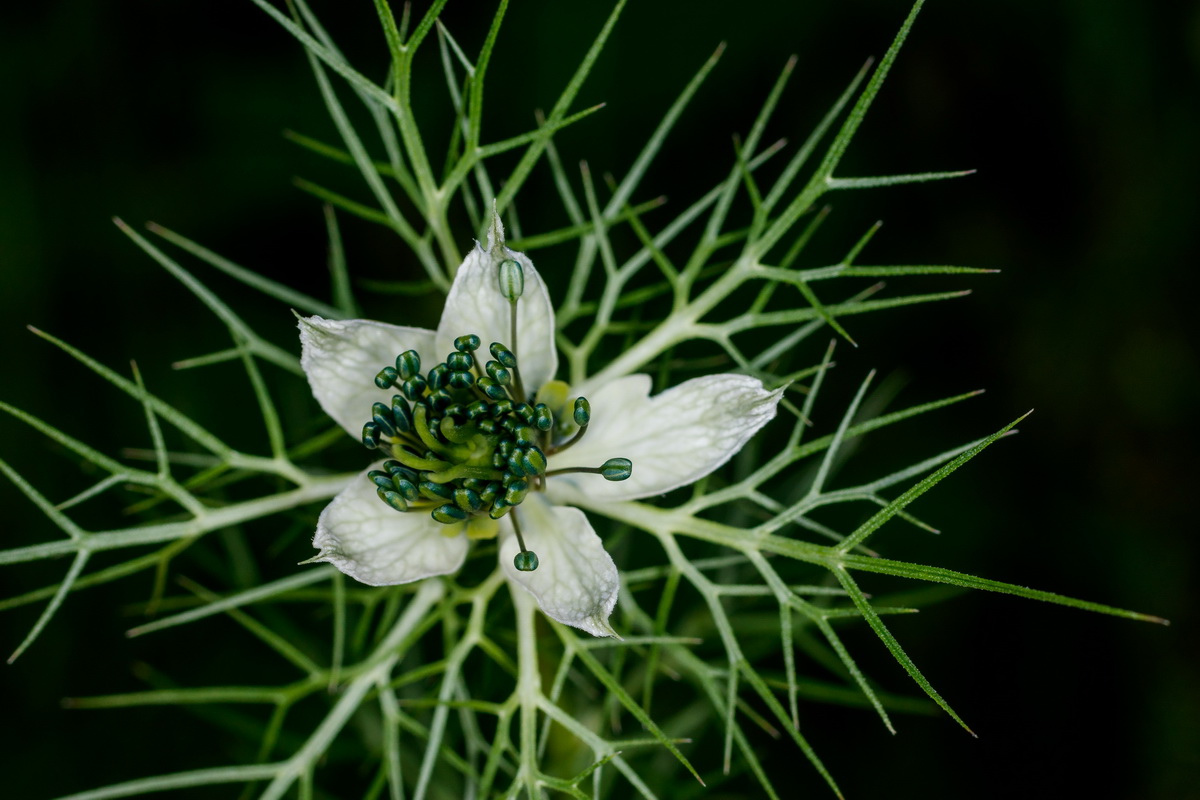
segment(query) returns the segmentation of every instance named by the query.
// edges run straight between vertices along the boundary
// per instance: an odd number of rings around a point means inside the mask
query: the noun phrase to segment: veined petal
[[[550,456],[549,470],[578,466],[597,467],[611,457],[624,457],[633,461],[632,475],[626,480],[612,483],[594,474],[570,474],[551,477],[547,485],[550,496],[559,501],[592,505],[598,500],[630,500],[660,494],[695,481],[721,466],[743,447],[748,439],[774,417],[783,390],[767,391],[758,379],[743,375],[723,374],[689,380],[652,398],[648,396],[652,384],[648,375],[636,374],[613,380],[588,397],[591,407],[591,421],[585,438],[567,450]]]
[[[416,350],[425,359],[434,358],[435,333],[429,330],[399,326],[359,319],[341,321],[312,316],[298,320],[302,347],[301,361],[314,395],[323,409],[356,439],[361,436],[362,426],[371,416],[373,402],[389,403],[394,390],[380,390],[373,381],[381,369],[395,363],[396,356],[407,350]]]
[[[357,477],[325,507],[319,518],[312,545],[321,551],[313,560],[331,563],[344,573],[365,584],[376,586],[407,583],[428,577],[456,572],[467,555],[468,543],[466,535],[447,536],[448,527],[433,520],[426,510],[399,512],[389,507],[377,497],[374,485],[367,476],[369,469],[379,469],[382,462],[378,462]]]
[[[579,628],[596,636],[617,636],[607,621],[617,600],[619,585],[617,569],[585,515],[576,508],[549,505],[539,495],[531,495],[512,513],[519,513],[522,534],[528,548],[538,555],[539,565],[536,570],[525,572],[516,569],[512,561],[520,549],[511,524],[503,525],[499,550],[500,562],[508,578],[530,592],[544,613],[557,621]]]
[[[532,394],[557,372],[557,354],[554,338],[554,312],[546,287],[530,259],[523,254],[501,246],[497,252],[504,254],[498,258],[492,255],[494,234],[489,234],[488,250],[477,244],[461,264],[449,292],[438,329],[439,358],[453,351],[453,341],[458,336],[474,333],[482,339],[481,357],[485,359],[488,346],[493,342],[501,342],[516,352],[524,387]],[[517,341],[513,343],[511,332],[511,303],[500,293],[498,262],[504,258],[513,258],[521,264],[524,272],[524,291],[517,303]],[[499,227],[501,242],[503,233]]]

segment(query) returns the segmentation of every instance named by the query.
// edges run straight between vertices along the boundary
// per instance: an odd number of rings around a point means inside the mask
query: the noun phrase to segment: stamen
[[[493,342],[488,349],[493,359],[482,362],[477,353],[482,342],[477,335],[469,334],[454,339],[454,351],[423,374],[418,352],[407,350],[378,372],[373,382],[379,389],[398,389],[389,403],[374,402],[362,435],[364,447],[383,450],[388,460],[367,475],[381,500],[394,510],[426,513],[446,527],[444,535],[455,536],[465,531],[472,539],[496,536],[497,521],[521,504],[531,491],[545,490],[547,476],[574,472],[598,474],[608,480],[626,480],[632,472],[632,462],[623,458],[610,459],[600,466],[548,470],[550,457],[582,438],[591,420],[590,406],[585,398],[576,398],[569,417],[567,409],[568,385],[552,380],[531,397],[522,385],[517,354],[504,343]],[[502,269],[502,291],[513,307],[512,344],[516,341],[516,301],[523,291],[523,272],[515,259]],[[513,562],[517,569],[530,572],[538,567],[538,556],[526,548],[516,515],[512,515],[520,549]],[[555,443],[572,432],[567,442]]]
[[[538,556],[532,551],[527,549],[522,534],[518,520],[518,515],[514,513],[512,516],[512,523],[518,542],[520,548],[520,552],[514,556],[514,567],[518,570],[527,572],[536,570],[538,566]]]

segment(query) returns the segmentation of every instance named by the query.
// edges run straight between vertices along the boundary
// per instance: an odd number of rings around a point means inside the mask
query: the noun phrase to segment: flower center
[[[584,397],[577,397],[568,416],[566,385],[552,380],[534,399],[525,394],[515,353],[498,341],[488,347],[492,358],[481,367],[476,354],[482,342],[471,333],[454,339],[455,351],[423,375],[420,355],[412,349],[398,355],[394,366],[384,367],[375,377],[376,387],[397,389],[390,406],[376,401],[362,432],[362,444],[391,456],[379,469],[368,473],[382,502],[399,512],[428,511],[436,522],[454,526],[445,535],[458,535],[464,523],[470,538],[492,538],[498,533],[498,520],[510,512],[521,550],[513,561],[517,569],[530,572],[538,567],[537,555],[526,549],[515,510],[530,492],[544,490],[547,475],[570,471],[600,474],[609,481],[626,480],[632,472],[632,462],[623,458],[611,458],[599,467],[548,471],[549,457],[575,444],[586,433],[590,420],[590,405]]]

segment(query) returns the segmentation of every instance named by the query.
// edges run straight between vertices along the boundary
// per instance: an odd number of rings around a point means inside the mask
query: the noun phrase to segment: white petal
[[[551,477],[548,487],[551,498],[593,506],[596,500],[629,500],[660,494],[695,481],[721,466],[743,447],[747,440],[775,416],[782,389],[769,393],[758,379],[743,375],[723,374],[692,379],[650,399],[651,379],[645,374],[634,374],[610,382],[588,397],[591,407],[591,422],[583,440],[567,450],[549,457],[549,470],[574,466],[597,467],[612,457],[625,457],[634,463],[630,479],[613,483],[593,474],[571,474]]]
[[[479,356],[484,362],[490,358],[486,350],[492,342],[500,342],[514,350],[525,389],[532,395],[544,383],[553,378],[557,370],[557,355],[554,338],[554,313],[547,290],[532,262],[524,254],[503,248],[504,256],[516,259],[523,266],[525,291],[517,303],[517,342],[513,343],[511,333],[511,303],[499,293],[498,261],[477,243],[460,266],[447,298],[438,330],[438,359],[453,351],[453,339],[463,335],[475,333],[483,340]]]
[[[354,479],[349,486],[334,498],[320,515],[312,545],[321,551],[314,560],[331,563],[344,573],[365,584],[376,586],[407,583],[431,576],[453,573],[460,568],[467,554],[468,542],[465,535],[443,536],[448,527],[433,520],[427,511],[397,512],[378,498],[374,485],[366,475],[368,470]],[[381,461],[368,469],[379,469]]]
[[[518,571],[512,561],[520,549],[511,524],[503,525],[499,551],[500,562],[508,578],[530,592],[544,613],[557,621],[579,628],[596,636],[617,636],[607,621],[617,600],[619,581],[615,564],[584,514],[576,508],[549,505],[540,496],[531,494],[514,512],[520,514],[520,525],[527,547],[538,555],[539,567],[531,572]]]
[[[323,409],[356,439],[361,436],[363,424],[371,418],[370,408],[374,402],[389,403],[394,390],[380,390],[374,383],[374,378],[383,367],[394,365],[396,356],[407,350],[414,349],[426,360],[435,358],[435,333],[429,330],[399,326],[359,319],[340,321],[313,316],[299,320],[302,349],[301,365],[307,376],[314,395]]]

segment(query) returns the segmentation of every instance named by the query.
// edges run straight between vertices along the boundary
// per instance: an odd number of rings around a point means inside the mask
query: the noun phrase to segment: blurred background
[[[1019,436],[999,443],[920,501],[915,511],[944,531],[938,538],[890,525],[874,541],[885,554],[1164,616],[1169,629],[984,593],[964,594],[891,624],[910,655],[976,732],[975,741],[944,716],[900,716],[892,738],[869,711],[806,704],[801,723],[849,797],[1022,797],[1200,798],[1200,655],[1196,648],[1195,400],[1199,387],[1193,310],[1186,306],[1200,266],[1200,7],[1195,4],[1016,0],[1003,4],[930,0],[841,167],[844,176],[977,168],[964,180],[832,196],[833,211],[805,265],[833,262],[877,219],[885,223],[858,262],[958,264],[1003,270],[996,275],[897,282],[892,292],[972,288],[969,298],[847,320],[860,348],[839,347],[836,380],[817,423],[830,429],[867,369],[877,368],[902,406],[981,387],[986,395],[865,442],[848,472],[864,478],[993,431],[1032,407]],[[300,47],[250,2],[177,3],[56,1],[0,10],[0,312],[0,399],[46,417],[107,453],[150,444],[138,409],[26,330],[27,323],[66,339],[121,372],[136,358],[150,388],[247,449],[263,447],[246,387],[232,366],[179,374],[170,362],[228,346],[224,330],[190,294],[129,242],[109,220],[157,221],[244,265],[324,298],[328,283],[321,205],[291,184],[298,174],[367,202],[358,177],[285,141],[284,128],[336,141]],[[606,109],[555,139],[568,166],[586,158],[595,174],[623,174],[667,105],[721,40],[729,47],[635,199],[665,195],[678,210],[726,175],[735,134],[743,135],[789,54],[799,65],[767,135],[799,144],[868,57],[883,55],[908,6],[882,0],[799,2],[633,1],[574,108],[607,101]],[[122,637],[151,588],[148,575],[71,596],[48,631],[3,677],[6,797],[41,798],[149,774],[222,763],[230,757],[213,729],[193,714],[61,710],[61,697],[138,690],[144,662],[163,663],[163,643]],[[608,4],[513,1],[494,57],[485,142],[528,129],[535,108],[549,108],[608,12]],[[88,485],[71,459],[8,417],[0,419],[0,455],[57,502]],[[351,274],[380,279],[419,278],[400,241],[385,229],[341,215]],[[345,53],[368,76],[384,75],[386,53],[369,4],[313,3]],[[286,308],[182,259],[273,342],[294,349],[294,324]],[[50,540],[59,534],[9,483],[0,483],[4,548]],[[414,93],[428,136],[452,121],[432,39]],[[871,675],[893,693],[918,691],[866,628],[845,635]],[[526,233],[565,224],[544,168],[518,199]],[[452,1],[443,18],[469,54],[478,51],[492,6]],[[67,562],[0,567],[4,598],[60,580]],[[762,741],[766,769],[824,797],[817,779],[788,746]],[[365,303],[369,317],[431,325],[441,300],[418,306],[384,297]],[[14,649],[41,611],[38,605],[0,614],[0,647]],[[568,245],[535,256],[554,288],[574,255]],[[200,638],[169,639],[175,655],[203,661],[225,652]],[[119,504],[84,509],[85,526],[120,526]],[[309,397],[276,394],[289,421],[313,412]],[[228,411],[211,401],[211,382],[228,379]],[[278,558],[285,566],[308,554],[302,536]],[[162,736],[120,738],[127,729],[161,724]],[[708,796],[737,796],[736,781]],[[896,588],[864,577],[866,591]]]

